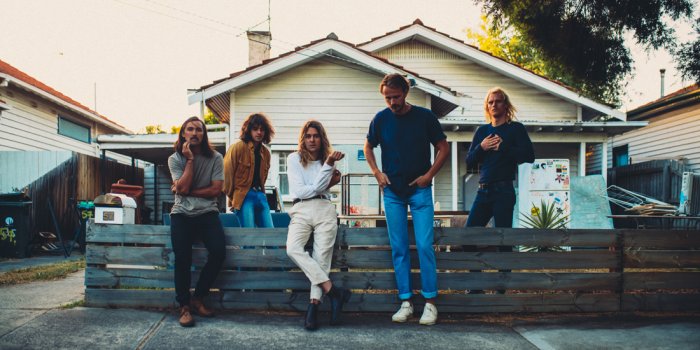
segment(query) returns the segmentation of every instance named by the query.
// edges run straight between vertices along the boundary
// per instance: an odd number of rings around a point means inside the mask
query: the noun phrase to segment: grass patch
[[[11,271],[0,275],[0,285],[12,285],[40,281],[55,280],[64,278],[70,274],[85,268],[86,264],[84,259],[74,261],[66,261],[44,266],[33,267]]]
[[[81,307],[85,306],[85,301],[86,300],[82,299],[80,300],[79,300],[66,304],[60,306],[61,309],[71,309],[77,307]]]

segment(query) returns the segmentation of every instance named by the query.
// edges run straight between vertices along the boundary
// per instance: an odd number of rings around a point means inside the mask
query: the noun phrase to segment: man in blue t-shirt
[[[413,314],[410,258],[407,215],[407,206],[411,210],[421,273],[421,293],[427,301],[419,324],[431,325],[436,323],[438,313],[434,303],[437,293],[437,279],[435,257],[433,246],[433,230],[434,208],[431,188],[432,180],[449,156],[449,149],[446,138],[436,117],[430,110],[409,104],[405,101],[409,91],[409,82],[400,74],[390,74],[384,77],[380,85],[380,90],[388,107],[376,114],[370,125],[364,148],[367,161],[384,195],[384,204],[399,297],[402,301],[401,307],[392,317],[393,322],[406,322]],[[382,171],[378,169],[373,149],[377,146],[381,147]],[[438,151],[434,164],[430,164],[431,154],[430,144],[434,145]]]

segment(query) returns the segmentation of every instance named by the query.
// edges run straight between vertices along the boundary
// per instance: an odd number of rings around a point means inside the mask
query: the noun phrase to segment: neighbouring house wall
[[[533,120],[546,121],[577,120],[577,107],[573,104],[529,86],[465,59],[417,40],[413,40],[398,44],[394,46],[375,53],[375,55],[385,58],[410,70],[419,73],[421,77],[435,80],[439,84],[448,86],[452,89],[469,95],[469,108],[455,110],[449,115],[458,115],[478,119],[483,119],[483,102],[486,92],[494,86],[500,86],[507,91],[518,110],[518,118],[524,121]]]
[[[700,171],[700,121],[700,105],[695,105],[666,113],[660,116],[649,119],[649,126],[610,138],[608,148],[609,166],[612,167],[612,151],[614,147],[628,145],[629,156],[632,164],[655,159],[674,159],[679,160],[694,171]]]
[[[0,151],[0,193],[14,192],[27,186],[32,182],[58,166],[72,157],[72,152],[68,151]]]

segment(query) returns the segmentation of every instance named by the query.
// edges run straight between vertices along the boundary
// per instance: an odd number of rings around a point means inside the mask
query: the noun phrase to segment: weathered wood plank
[[[89,245],[86,254],[86,263],[91,264],[112,264],[169,267],[174,267],[174,254],[171,248],[154,246],[150,247],[116,246],[105,246]],[[234,249],[229,246],[223,266],[230,267],[240,267],[251,268],[255,267],[266,268],[272,267],[287,268],[296,268],[295,264],[287,257],[285,249]],[[206,249],[198,246],[192,249],[192,264],[197,267],[202,267],[206,262],[208,254]]]
[[[626,249],[654,248],[687,250],[700,248],[700,230],[622,230],[623,238],[623,243]]]
[[[170,226],[156,225],[114,225],[96,224],[92,223],[87,230],[87,241],[96,244],[133,244],[171,246],[170,230]],[[226,228],[224,229],[227,246],[286,246],[287,228]]]
[[[627,268],[696,268],[700,267],[700,251],[686,251],[672,250],[668,251],[656,250],[644,250],[626,249],[624,253],[624,266]]]
[[[435,228],[434,234],[435,238],[435,244],[442,245],[518,245],[541,246],[566,246],[605,247],[616,245],[617,234],[615,230],[550,230],[528,229],[494,228]],[[339,227],[338,243],[345,246],[375,246],[389,245],[388,236],[386,228],[353,228]],[[411,229],[409,235],[410,244],[415,244],[414,237]]]
[[[643,311],[666,312],[677,312],[700,311],[700,294],[643,294],[624,294],[622,297],[622,311]]]
[[[485,252],[436,252],[437,269],[475,270],[494,269],[581,269],[604,268],[619,268],[618,256],[613,252],[605,251],[578,251],[576,252],[509,253]],[[336,250],[332,266],[339,268],[362,268],[393,269],[390,250],[370,250],[353,249],[349,250]],[[416,251],[411,251],[411,262],[412,268],[419,269],[419,260]]]
[[[522,290],[616,290],[619,285],[617,281],[619,274],[614,273],[466,273],[438,273],[438,290],[465,290],[470,289],[493,290],[503,289]],[[220,272],[213,287],[217,289],[254,289],[258,290],[309,289],[309,283],[304,274],[297,271],[227,271]],[[107,268],[103,269],[91,268],[86,273],[85,285],[89,287],[106,287],[113,288],[126,287],[149,288],[173,288],[173,270],[156,270]],[[359,272],[332,272],[330,277],[336,284],[350,289],[389,290],[396,289],[394,272]],[[411,277],[413,286],[420,287],[420,275],[414,272]],[[196,282],[200,272],[195,270],[192,274],[192,287]]]
[[[437,268],[444,269],[482,270],[487,269],[571,269],[594,268],[618,268],[618,262],[615,253],[604,251],[581,252],[511,253],[477,252],[436,252]],[[87,264],[115,264],[157,266],[174,266],[174,255],[171,248],[156,246],[146,247],[124,246],[107,246],[89,245],[86,254]],[[272,249],[268,248],[240,249],[228,246],[224,267],[244,267],[248,268],[263,267],[296,268],[296,265],[286,256],[286,249]],[[351,250],[336,250],[332,266],[336,268],[360,268],[393,269],[390,250],[369,250],[353,249]],[[206,249],[197,244],[193,249],[193,265],[199,267],[205,265],[207,254]],[[412,268],[419,268],[419,260],[416,252],[412,251]]]
[[[619,296],[615,294],[563,294],[521,294],[491,295],[440,295],[437,300],[440,312],[603,312],[618,311]],[[228,291],[226,292],[214,292],[208,297],[207,304],[217,309],[244,310],[248,309],[271,310],[304,311],[308,304],[308,292],[250,292]],[[175,307],[174,290],[129,290],[107,289],[86,289],[86,304],[91,307]],[[351,312],[365,311],[382,312],[394,312],[400,303],[394,294],[354,294],[343,310]],[[329,303],[323,303],[320,310],[327,310]],[[417,302],[416,306],[419,310],[423,306]]]
[[[668,289],[700,289],[700,272],[624,272],[623,281],[624,290],[645,290]]]

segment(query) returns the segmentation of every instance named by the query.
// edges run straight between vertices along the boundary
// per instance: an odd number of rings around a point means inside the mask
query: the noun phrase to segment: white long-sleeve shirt
[[[334,167],[327,164],[320,160],[309,162],[305,168],[302,164],[300,155],[297,151],[289,155],[287,159],[287,167],[290,195],[296,199],[307,199],[315,197],[319,195],[323,195],[330,199],[330,193],[327,189],[332,177]]]

